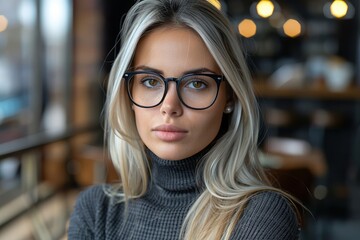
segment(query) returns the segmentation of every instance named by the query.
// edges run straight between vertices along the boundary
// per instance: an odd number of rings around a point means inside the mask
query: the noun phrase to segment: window
[[[68,0],[13,0],[0,2],[0,130],[0,151],[4,144],[23,137],[41,132],[56,133],[64,131],[70,118],[71,74],[71,55],[70,49],[71,39],[72,1]],[[0,160],[0,207],[21,192],[30,188],[32,183],[36,184],[38,177],[36,170],[41,155],[36,152],[26,153],[26,157],[19,155]],[[33,178],[33,182],[27,182],[29,176]],[[29,165],[35,171],[30,174]],[[26,162],[31,160],[33,164]]]

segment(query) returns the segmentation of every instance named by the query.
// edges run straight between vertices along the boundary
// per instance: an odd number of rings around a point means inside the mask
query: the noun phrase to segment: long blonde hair
[[[259,128],[259,116],[256,100],[251,87],[251,78],[242,52],[235,34],[228,19],[218,10],[205,0],[143,0],[136,3],[129,11],[124,21],[121,36],[121,49],[115,61],[110,74],[107,99],[107,129],[106,134],[111,158],[121,178],[121,190],[117,194],[121,201],[126,203],[128,199],[140,198],[146,192],[150,174],[150,167],[145,152],[144,146],[137,132],[134,117],[122,78],[123,74],[131,65],[136,47],[141,37],[151,29],[166,25],[171,25],[193,29],[202,38],[221,70],[233,92],[234,110],[227,121],[223,135],[216,142],[206,156],[202,168],[202,173],[205,189],[190,209],[183,224],[181,239],[229,239],[232,232],[250,196],[259,191],[270,190],[278,191],[290,198],[287,194],[271,187],[257,157],[257,144]]]

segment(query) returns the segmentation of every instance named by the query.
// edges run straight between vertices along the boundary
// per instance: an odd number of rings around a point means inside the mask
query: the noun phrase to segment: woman
[[[299,234],[298,220],[292,197],[270,185],[257,158],[258,115],[256,101],[251,88],[250,77],[235,35],[228,20],[215,8],[205,0],[143,0],[136,3],[128,13],[123,25],[121,42],[122,48],[113,66],[109,80],[107,108],[107,136],[110,155],[121,179],[121,184],[116,188],[108,185],[92,187],[80,195],[70,221],[69,239],[286,239],[297,239]]]

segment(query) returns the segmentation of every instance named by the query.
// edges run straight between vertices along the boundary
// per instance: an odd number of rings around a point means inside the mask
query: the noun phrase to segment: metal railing
[[[101,129],[98,124],[94,124],[83,127],[69,128],[67,130],[57,134],[44,132],[31,135],[0,144],[0,161],[13,157],[17,157],[21,163],[20,183],[17,188],[10,190],[13,193],[6,193],[6,197],[11,198],[6,201],[4,196],[0,196],[2,198],[0,202],[0,230],[24,214],[29,213],[31,216],[35,231],[38,239],[49,239],[49,232],[44,228],[45,224],[39,222],[39,217],[34,208],[42,202],[52,196],[56,193],[56,189],[52,189],[49,185],[39,182],[39,176],[40,162],[37,154],[45,147],[49,145],[62,142],[66,144],[67,148],[66,158],[64,164],[68,164],[73,154],[72,145],[70,141],[75,138],[84,134],[100,133]],[[70,182],[74,181],[72,176],[68,173],[68,178]]]
[[[74,127],[68,129],[58,134],[43,132],[31,135],[0,144],[0,161],[5,158],[17,155],[20,155],[27,152],[44,147],[48,145],[62,141],[66,141],[72,138],[81,134],[97,131],[99,130],[99,125],[90,125],[83,127],[74,128]]]

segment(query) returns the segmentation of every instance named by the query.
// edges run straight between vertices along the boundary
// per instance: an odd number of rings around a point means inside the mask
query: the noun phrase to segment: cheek
[[[224,110],[226,105],[226,94],[222,94],[224,93],[224,90],[219,96],[217,104],[213,107],[216,107],[208,114],[205,129],[204,128],[205,133],[211,134],[214,137],[214,139],[219,132],[223,119]]]
[[[221,124],[222,120],[222,111],[218,110],[220,111],[213,112],[210,114],[206,114],[202,115],[198,122],[198,138],[201,139],[206,139],[209,143],[213,140],[214,140],[220,129]]]
[[[145,114],[144,111],[138,111],[138,109],[137,107],[133,107],[135,120],[136,127],[141,138],[143,138],[147,128],[147,124],[149,123],[150,116],[146,116],[146,112]]]
[[[219,132],[222,120],[222,111],[220,112],[211,118],[211,122],[209,124],[209,129],[213,128],[214,129],[214,133],[215,135]]]

